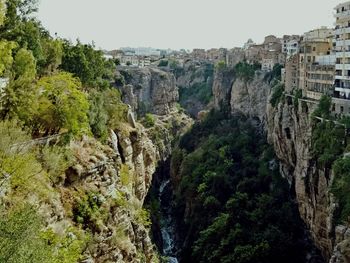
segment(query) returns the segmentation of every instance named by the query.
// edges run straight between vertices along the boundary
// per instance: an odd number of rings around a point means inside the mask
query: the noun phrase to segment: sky
[[[74,41],[79,38],[81,42],[88,43],[94,42],[97,48],[110,50],[122,47],[146,47],[180,49],[206,48],[204,49],[223,47],[227,48],[240,47],[250,38],[259,43],[263,41],[264,36],[272,34],[279,36],[286,34],[302,34],[310,30],[323,26],[333,27],[334,19],[333,14],[335,5],[345,1],[333,0],[40,0],[38,17],[42,23],[51,33]]]

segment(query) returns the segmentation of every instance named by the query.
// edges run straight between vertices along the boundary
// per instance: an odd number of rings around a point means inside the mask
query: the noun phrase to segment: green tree
[[[324,118],[330,118],[330,111],[332,102],[332,98],[331,97],[326,95],[322,95],[321,99],[320,100],[317,108],[314,112],[313,114],[316,116]]]
[[[5,41],[0,41],[0,76],[5,75],[3,74],[8,75],[13,62],[12,51],[16,46],[17,45],[13,42]]]
[[[45,38],[41,40],[41,43],[43,51],[43,57],[42,59],[38,61],[39,69],[39,73],[41,76],[46,75],[52,74],[52,73],[56,72],[62,61],[63,52],[63,48],[62,43],[60,40],[54,40],[49,38]]]
[[[88,115],[89,105],[86,94],[81,91],[81,84],[79,80],[68,73],[60,73],[55,75],[44,77],[39,80],[37,84],[38,89],[41,91],[38,100],[38,110],[35,119],[35,123],[37,131],[44,130],[46,134],[53,134],[61,131],[65,131],[73,135],[80,135],[89,131]]]
[[[36,67],[35,60],[32,54],[32,52],[25,49],[20,49],[17,53],[14,60],[11,79],[10,84],[5,91],[3,102],[2,116],[5,117],[18,118],[22,121],[27,125],[31,126],[32,118],[36,109],[36,105],[35,100],[37,96],[37,91],[34,82],[36,74]]]
[[[28,205],[24,205],[9,212],[1,211],[0,216],[0,262],[15,263],[25,263],[30,262],[35,263],[50,262],[50,247],[40,236],[40,232],[43,226],[40,218],[37,214],[34,208]]]
[[[78,41],[76,45],[72,45],[70,42],[66,41],[63,44],[63,54],[62,63],[60,68],[66,71],[74,74],[74,76],[79,77],[85,87],[89,88],[94,87],[105,88],[109,86],[109,82],[112,81],[112,77],[114,72],[115,66],[112,61],[107,61],[103,56],[103,52],[95,50],[93,45],[83,45]]]
[[[4,0],[0,0],[0,26],[2,26],[4,22],[6,13],[6,1]]]

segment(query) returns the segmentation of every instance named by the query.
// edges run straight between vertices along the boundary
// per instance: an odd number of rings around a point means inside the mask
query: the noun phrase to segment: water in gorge
[[[163,255],[168,258],[168,263],[179,263],[175,255],[175,240],[174,242],[175,234],[175,229],[171,211],[171,195],[170,179],[164,179],[159,188],[159,202],[161,206],[161,213],[160,228],[162,240],[163,251]]]

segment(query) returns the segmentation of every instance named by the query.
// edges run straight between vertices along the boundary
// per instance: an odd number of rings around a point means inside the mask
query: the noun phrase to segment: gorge
[[[181,51],[151,50],[150,56],[138,55],[130,48],[120,56],[120,50],[107,51],[97,50],[94,45],[53,37],[32,14],[36,9],[34,0],[0,0],[0,263],[101,263],[108,262],[125,263],[350,263],[350,158],[349,154],[350,118],[344,112],[344,94],[317,93],[313,88],[321,89],[319,83],[333,87],[330,62],[339,62],[341,58],[331,57],[332,29],[322,28],[304,34],[303,44],[317,35],[310,46],[302,46],[297,58],[288,53],[299,49],[287,50],[288,41],[302,41],[296,36],[267,36],[260,46],[249,40],[244,48]],[[348,78],[338,68],[337,79]],[[345,8],[338,8],[337,13],[348,12]],[[311,58],[312,52],[321,53]]]

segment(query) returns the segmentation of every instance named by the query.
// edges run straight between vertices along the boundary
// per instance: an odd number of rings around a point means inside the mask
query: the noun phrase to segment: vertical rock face
[[[204,83],[208,81],[208,78],[206,70],[207,70],[208,66],[212,65],[207,63],[197,62],[189,60],[185,62],[183,66],[183,70],[177,74],[176,82],[178,87],[189,88],[197,84],[199,84]]]
[[[268,103],[267,110],[267,118],[268,140],[274,146],[276,154],[281,161],[283,173],[295,188],[296,198],[298,202],[300,214],[302,218],[310,230],[312,237],[316,244],[321,250],[325,258],[330,258],[333,246],[333,229],[332,220],[333,210],[332,199],[329,192],[329,188],[331,183],[331,173],[317,168],[315,162],[312,158],[311,153],[311,137],[312,129],[311,116],[305,111],[312,112],[315,104],[308,103],[302,107],[299,102],[297,109],[293,104],[290,98],[287,97],[285,102],[280,103],[275,109]]]
[[[217,69],[215,70],[213,86],[214,103],[214,107],[219,109],[220,105],[229,105],[232,86],[233,82],[235,78],[233,71],[224,69]]]
[[[208,104],[211,97],[213,83],[214,71],[214,66],[211,62],[205,61],[197,61],[189,60],[184,63],[182,67],[175,70],[176,83],[179,88],[180,98],[180,102],[181,106],[192,116],[197,116],[200,111],[207,109]]]
[[[134,111],[139,114],[150,112],[159,115],[165,115],[170,113],[175,108],[179,96],[176,84],[175,76],[171,73],[154,68],[127,68],[119,71],[126,75],[126,85],[122,89],[123,101],[131,105]]]
[[[232,85],[231,94],[230,104],[232,112],[238,111],[250,117],[257,117],[261,120],[265,120],[265,110],[268,103],[268,98],[271,88],[269,84],[263,80],[265,74],[256,74],[255,78],[251,82],[247,82],[241,79],[236,79]]]
[[[217,107],[220,101],[224,101],[229,91],[231,95],[229,106],[232,112],[239,111],[250,117],[256,117],[260,119],[267,135],[269,143],[273,145],[277,156],[281,162],[281,172],[288,180],[295,193],[299,208],[300,214],[309,229],[314,241],[326,259],[331,259],[331,263],[340,262],[349,262],[350,248],[350,230],[344,226],[334,226],[333,219],[333,214],[335,206],[330,190],[333,176],[332,171],[320,170],[313,159],[311,152],[312,121],[311,114],[316,107],[315,103],[298,101],[297,107],[293,98],[286,96],[274,109],[269,102],[271,90],[270,85],[263,81],[263,75],[256,75],[252,81],[247,83],[239,79],[235,80],[231,88],[221,73],[215,77],[214,88],[215,103]]]
[[[70,148],[74,158],[74,164],[67,170],[64,183],[59,187],[57,199],[50,200],[51,204],[42,205],[40,211],[46,219],[48,227],[59,233],[68,231],[72,226],[76,227],[80,226],[85,233],[91,236],[89,244],[84,253],[84,262],[94,263],[105,262],[132,262],[139,263],[144,262],[151,263],[158,262],[158,257],[150,238],[147,223],[142,215],[144,211],[142,208],[144,200],[150,186],[157,162],[156,148],[147,136],[143,127],[139,123],[135,129],[125,124],[122,130],[111,131],[111,138],[108,145],[103,145],[94,139],[86,137],[79,141],[72,142]],[[99,205],[92,210],[93,215],[81,214],[84,219],[82,226],[76,218],[80,208],[88,205],[86,196],[92,197]]]

